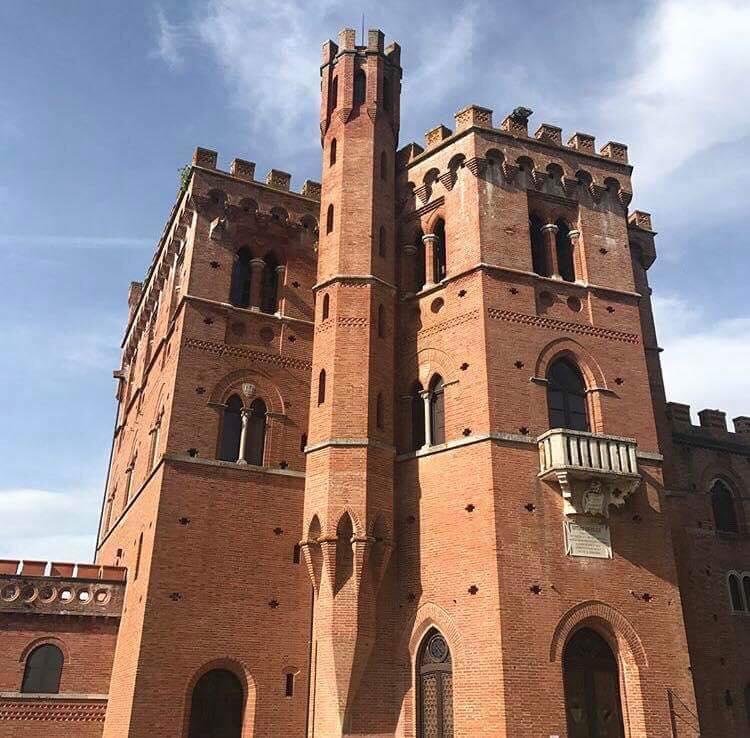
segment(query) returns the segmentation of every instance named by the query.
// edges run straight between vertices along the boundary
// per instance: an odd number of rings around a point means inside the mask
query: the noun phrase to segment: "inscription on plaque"
[[[573,519],[565,520],[565,532],[566,554],[571,556],[595,558],[612,558],[612,553],[609,527],[605,519],[578,515]]]

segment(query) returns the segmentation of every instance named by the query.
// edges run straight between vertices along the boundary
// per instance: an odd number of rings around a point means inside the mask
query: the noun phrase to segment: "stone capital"
[[[423,243],[427,244],[428,243],[432,243],[438,240],[438,236],[435,234],[423,234],[422,239]]]
[[[544,231],[548,231],[554,234],[556,234],[559,230],[557,225],[551,223],[543,226],[542,226],[541,230]]]
[[[257,257],[250,260],[250,265],[253,270],[258,270],[258,271],[262,270],[265,266],[265,259]]]

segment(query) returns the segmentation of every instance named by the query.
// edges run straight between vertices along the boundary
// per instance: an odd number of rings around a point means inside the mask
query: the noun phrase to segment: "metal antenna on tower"
[[[362,15],[361,28],[361,42],[364,46],[365,44],[364,28],[365,26],[365,15],[363,11]]]

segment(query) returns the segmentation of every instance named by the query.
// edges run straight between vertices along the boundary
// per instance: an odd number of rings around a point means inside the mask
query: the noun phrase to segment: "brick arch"
[[[713,483],[718,480],[723,481],[729,488],[734,500],[739,502],[744,495],[742,493],[745,489],[745,482],[730,468],[717,462],[711,462],[705,467],[700,476],[699,491],[707,495],[710,494]]]
[[[230,657],[220,657],[203,664],[193,673],[187,683],[183,698],[182,721],[182,729],[181,734],[182,738],[187,738],[189,727],[190,710],[193,691],[199,679],[206,673],[215,669],[225,669],[234,674],[240,681],[244,694],[244,708],[242,734],[242,738],[252,738],[254,731],[255,715],[256,683],[247,665],[242,659]]]
[[[246,380],[256,385],[256,393],[253,399],[260,397],[266,401],[267,411],[281,414],[285,414],[285,406],[283,397],[277,385],[271,381],[268,376],[255,370],[241,369],[232,372],[224,377],[216,384],[211,392],[209,399],[209,404],[225,404],[229,396],[240,389],[240,385]]]
[[[588,390],[595,388],[607,389],[606,378],[598,362],[588,350],[576,340],[569,338],[557,338],[547,344],[539,353],[535,367],[535,377],[545,377],[550,365],[559,358],[567,356],[576,363],[582,374]]]
[[[28,657],[37,647],[45,645],[53,645],[59,648],[63,654],[64,661],[63,666],[63,670],[71,662],[70,651],[65,641],[55,636],[43,636],[35,639],[29,642],[23,649],[19,658],[19,663],[25,663]]]
[[[561,662],[564,647],[571,635],[581,627],[588,626],[600,633],[614,648],[615,653],[621,657],[628,667],[635,667],[639,670],[648,668],[648,659],[640,639],[630,622],[617,610],[603,602],[594,600],[578,604],[565,613],[556,627],[551,638],[549,655],[551,662]]]
[[[424,234],[430,234],[434,233],[434,229],[437,221],[442,219],[446,226],[446,234],[447,232],[447,225],[448,221],[446,217],[445,206],[443,205],[426,215],[421,221]]]
[[[336,530],[339,523],[344,514],[348,514],[352,522],[353,534],[358,537],[365,534],[366,529],[361,520],[360,516],[349,506],[344,506],[337,509],[336,514],[332,514],[329,509],[328,514],[320,513],[316,513],[311,516],[309,521],[304,529],[306,537],[308,535],[310,526],[315,517],[317,517],[321,530],[320,536],[322,539],[329,538],[336,538]]]
[[[463,638],[451,615],[433,602],[428,601],[421,605],[417,611],[412,622],[411,630],[406,630],[402,638],[398,653],[408,653],[412,666],[415,662],[417,652],[425,636],[431,628],[437,629],[445,638],[448,643],[451,653],[451,657],[455,668],[463,668],[464,662],[464,643]]]
[[[430,380],[436,373],[440,375],[446,384],[457,380],[454,358],[447,352],[441,349],[431,348],[424,348],[412,356],[411,360],[417,367],[417,378],[421,382],[423,387],[427,388]],[[412,383],[410,380],[409,386],[410,388]]]

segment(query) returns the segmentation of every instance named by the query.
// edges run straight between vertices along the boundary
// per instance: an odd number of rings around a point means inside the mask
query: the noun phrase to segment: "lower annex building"
[[[197,148],[144,280],[132,283],[117,386],[118,410],[95,564],[0,560],[0,737],[369,738],[737,738],[750,734],[750,550],[747,510],[750,481],[750,417],[737,417],[730,433],[723,412],[704,409],[693,427],[688,407],[665,400],[647,273],[656,256],[650,215],[628,209],[632,194],[626,146],[610,141],[597,152],[593,136],[577,132],[564,145],[560,128],[543,123],[529,136],[530,109],[517,108],[496,127],[491,110],[471,105],[427,133],[425,145],[398,146],[401,79],[400,48],[372,29],[361,47],[348,29],[322,47],[321,86],[322,184],[306,181],[299,193],[290,190],[290,175],[274,169],[257,182],[254,163],[238,158],[221,171],[214,151]]]

